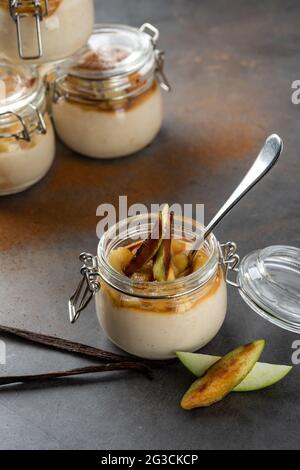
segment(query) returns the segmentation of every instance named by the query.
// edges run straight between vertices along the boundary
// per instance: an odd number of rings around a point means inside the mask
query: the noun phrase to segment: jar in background
[[[55,137],[51,121],[46,111],[46,100],[45,85],[35,70],[29,67],[0,64],[0,195],[7,195],[23,191],[37,182],[47,173],[53,162],[55,154]]]
[[[110,158],[126,156],[144,148],[155,138],[161,128],[163,117],[162,97],[160,88],[171,89],[163,72],[163,52],[157,49],[158,30],[151,25],[145,24],[140,29],[118,25],[97,25],[86,47],[64,63],[60,68],[53,92],[53,117],[57,132],[62,141],[73,150],[83,155],[95,158]]]
[[[54,61],[69,56],[84,46],[92,32],[94,23],[94,7],[93,0],[0,0],[0,39],[1,49],[0,53],[7,60],[14,62],[22,60],[30,60],[37,63]]]

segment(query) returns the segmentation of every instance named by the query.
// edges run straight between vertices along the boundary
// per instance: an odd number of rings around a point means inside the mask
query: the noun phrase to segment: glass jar
[[[0,38],[1,50],[0,54],[4,54],[5,59],[15,62],[22,60],[30,60],[37,63],[54,61],[69,56],[84,46],[93,30],[94,20],[94,7],[93,0],[0,0]]]
[[[97,315],[104,332],[115,344],[131,354],[150,359],[164,359],[174,357],[176,351],[194,351],[203,347],[217,334],[225,318],[227,307],[227,285],[237,289],[245,303],[255,312],[270,322],[284,329],[300,334],[300,249],[287,246],[273,246],[252,252],[243,258],[241,262],[236,250],[236,244],[231,241],[221,245],[212,233],[204,243],[206,261],[199,269],[187,276],[165,283],[136,281],[114,270],[109,263],[109,255],[113,249],[130,244],[133,240],[144,239],[153,229],[153,215],[140,215],[123,221],[112,227],[103,235],[99,243],[97,256],[85,253],[80,256],[82,280],[69,301],[69,312],[71,324],[75,322],[94,296],[95,297]],[[204,228],[194,221],[185,227],[184,239],[194,242],[202,238]],[[183,219],[175,217],[179,223],[174,230],[175,237]],[[229,279],[234,275],[235,279]]]
[[[227,309],[227,289],[224,265],[222,265],[219,244],[213,234],[205,242],[203,248],[207,257],[205,265],[188,276],[164,283],[152,282],[143,282],[126,277],[113,269],[108,261],[111,251],[122,246],[129,246],[133,240],[146,238],[152,231],[156,220],[153,214],[138,216],[121,222],[107,231],[100,241],[95,265],[101,278],[101,287],[96,294],[96,308],[99,321],[106,335],[120,348],[136,356],[152,359],[165,359],[174,357],[176,350],[194,351],[204,346],[214,338],[223,324]],[[193,222],[185,227],[184,239],[187,243],[195,241],[195,232],[199,238],[203,232],[203,227]],[[175,224],[173,237],[181,237],[181,218],[177,218],[178,224]],[[130,226],[129,233],[126,229]]]
[[[139,29],[118,25],[97,25],[86,47],[61,66],[58,72],[58,78],[54,86],[53,99],[53,116],[57,132],[62,141],[73,150],[85,156],[96,158],[110,158],[126,156],[144,148],[156,137],[162,125],[163,113],[160,87],[169,90],[169,85],[163,72],[164,54],[157,49],[158,30],[151,25],[145,24]]]
[[[0,195],[6,195],[23,191],[37,182],[47,173],[53,162],[55,154],[55,137],[51,121],[46,111],[46,100],[45,85],[33,68],[29,67],[0,64]]]

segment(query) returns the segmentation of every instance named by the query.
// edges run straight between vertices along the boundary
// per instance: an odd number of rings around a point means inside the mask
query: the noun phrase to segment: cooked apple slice
[[[174,219],[174,214],[168,212],[163,214],[163,237],[162,242],[158,251],[156,257],[153,268],[153,276],[156,281],[161,282],[166,282],[169,277],[171,257],[171,248],[172,234],[172,230]]]
[[[159,249],[162,241],[163,223],[163,216],[162,212],[160,212],[156,223],[152,231],[149,235],[147,239],[143,242],[134,255],[124,270],[125,274],[130,277],[135,273],[141,270],[145,264],[147,264],[155,255]]]
[[[187,248],[187,243],[184,241],[180,239],[173,239],[171,244],[171,248],[172,256],[184,252]]]
[[[204,250],[199,250],[194,259],[193,262],[192,268],[193,272],[194,272],[202,268],[207,263],[208,257]]]
[[[188,410],[199,407],[208,407],[220,401],[224,398],[247,377],[260,357],[265,346],[265,340],[259,340],[238,348],[230,352],[221,359],[208,370],[203,377],[195,381],[186,393],[181,402],[182,408]]]
[[[172,281],[176,280],[176,278],[174,270],[172,266],[170,266],[168,274],[167,281],[171,282]]]
[[[248,392],[261,390],[276,384],[287,376],[294,367],[283,365],[277,365],[257,362],[247,377],[232,391],[237,392]],[[202,377],[209,368],[221,359],[221,357],[208,355],[183,352],[177,352],[177,357],[188,370],[197,377]]]
[[[119,247],[119,248],[112,250],[109,255],[109,263],[113,269],[114,269],[120,273],[123,273],[124,268],[131,260],[133,256],[133,253],[126,247]]]
[[[177,275],[181,274],[181,273],[185,272],[188,267],[189,262],[188,257],[186,253],[180,253],[172,257],[172,264],[175,271]]]

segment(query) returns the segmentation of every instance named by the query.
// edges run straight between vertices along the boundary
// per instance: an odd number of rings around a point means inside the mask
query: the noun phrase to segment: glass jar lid
[[[37,74],[29,67],[5,64],[0,64],[0,114],[11,111],[14,112],[20,109],[20,107],[26,106],[32,99],[32,95],[37,92],[38,80]]]
[[[126,74],[130,74],[143,68],[146,64],[153,65],[155,61],[154,48],[154,39],[156,43],[160,32],[152,27],[152,36],[146,33],[144,29],[138,29],[123,25],[114,25],[104,24],[102,25],[96,25],[95,29],[86,46],[73,56],[70,60],[66,62],[69,74],[75,77],[90,79],[101,79],[110,78]]]
[[[124,25],[106,24],[96,25],[95,29],[86,46],[71,57],[60,63],[57,67],[57,79],[54,85],[53,97],[55,102],[63,98],[75,101],[90,103],[94,101],[117,101],[138,95],[150,88],[155,77],[164,90],[170,91],[170,86],[164,73],[164,53],[157,48],[157,41],[159,37],[159,31],[150,24],[146,23],[139,29]]]
[[[249,306],[257,313],[269,321],[287,330],[300,333],[300,249],[287,246],[272,246],[267,248],[253,252],[246,256],[242,261],[239,269],[238,278],[239,291],[242,297]]]
[[[15,137],[21,139],[30,140],[30,133],[38,127],[41,132],[45,132],[45,125],[42,115],[45,109],[45,88],[43,83],[35,69],[29,66],[21,66],[4,63],[0,64],[0,137]]]

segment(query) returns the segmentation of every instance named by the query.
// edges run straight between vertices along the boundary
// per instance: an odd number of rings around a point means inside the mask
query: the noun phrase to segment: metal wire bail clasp
[[[10,9],[10,13],[12,17],[16,24],[17,32],[17,39],[19,55],[23,60],[33,60],[41,58],[43,54],[42,40],[41,29],[41,22],[44,17],[48,15],[48,0],[33,0],[29,1],[19,0],[9,0]],[[35,18],[36,31],[37,47],[37,53],[32,55],[25,55],[23,45],[22,22],[23,19],[29,18],[30,16]]]
[[[97,292],[100,290],[100,284],[99,279],[100,275],[98,271],[98,265],[97,258],[90,254],[86,253],[82,253],[79,258],[83,265],[80,272],[81,272],[82,278],[75,292],[71,297],[68,303],[69,313],[70,322],[73,324],[77,321],[81,313],[88,305]]]
[[[156,70],[155,72],[157,80],[162,89],[168,92],[172,91],[171,90],[171,86],[169,81],[164,71],[165,57],[165,51],[157,49],[157,42],[160,35],[159,31],[156,27],[149,23],[145,23],[140,27],[140,31],[150,36],[152,44],[154,49],[156,61]]]
[[[240,262],[240,258],[237,252],[237,246],[235,242],[230,241],[225,244],[220,245],[221,257],[222,262],[225,267],[225,276],[227,284],[233,287],[240,288],[239,284],[229,279],[229,273],[231,272],[238,273],[239,271],[238,267]]]
[[[1,135],[0,133],[0,138],[5,138],[9,137],[14,138],[18,140],[23,140],[29,142],[31,141],[31,138],[30,133],[24,120],[19,114],[10,111],[0,115],[0,118],[6,119],[9,118],[15,118],[18,122],[20,125],[21,129],[9,134],[9,135],[5,134]]]
[[[0,114],[0,118],[15,118],[20,125],[20,130],[16,130],[9,134],[0,134],[0,138],[4,137],[5,138],[9,137],[10,138],[14,138],[17,140],[23,140],[27,142],[31,142],[32,138],[30,126],[26,124],[26,122],[21,115],[11,112]],[[46,135],[47,131],[47,127],[43,116],[41,112],[34,105],[30,104],[29,107],[35,112],[37,119],[36,131],[40,134]]]

